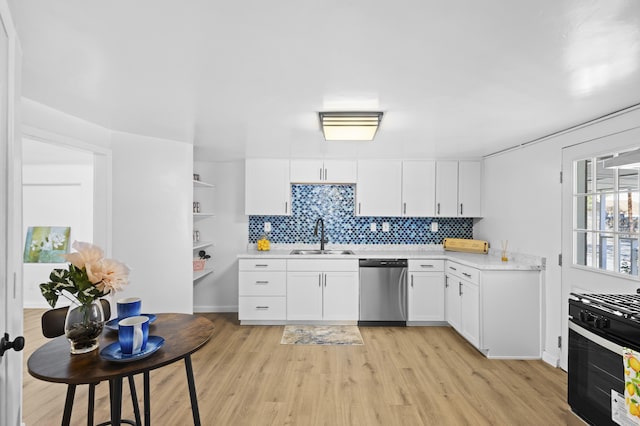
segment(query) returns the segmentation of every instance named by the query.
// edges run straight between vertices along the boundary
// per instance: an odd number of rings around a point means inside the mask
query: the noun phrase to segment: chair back
[[[54,338],[64,334],[64,328],[65,320],[68,309],[68,307],[62,307],[49,310],[43,313],[41,320],[42,334],[48,338]],[[100,299],[103,311],[105,321],[109,320],[111,315],[110,304],[108,300],[104,299]]]

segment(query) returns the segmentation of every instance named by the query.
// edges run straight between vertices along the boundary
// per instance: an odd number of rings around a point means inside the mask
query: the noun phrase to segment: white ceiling
[[[640,103],[640,0],[457,0],[437,1],[415,0],[276,0],[215,1],[209,0],[9,0],[23,50],[23,96],[111,129],[195,143],[198,158],[223,160],[262,156],[273,157],[477,157],[501,150]],[[379,110],[386,113],[374,142],[324,142],[318,126],[317,112],[326,110]]]

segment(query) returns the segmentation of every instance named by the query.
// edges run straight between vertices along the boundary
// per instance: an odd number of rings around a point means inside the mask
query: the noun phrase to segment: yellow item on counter
[[[466,239],[448,238],[443,239],[443,246],[444,250],[453,251],[475,253],[481,253],[485,254],[488,253],[489,245],[487,241],[480,240]]]
[[[257,250],[260,251],[269,251],[270,249],[270,242],[266,236],[262,236],[257,242]]]

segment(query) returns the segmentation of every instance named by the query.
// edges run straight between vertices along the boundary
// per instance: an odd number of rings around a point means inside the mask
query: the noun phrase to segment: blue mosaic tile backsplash
[[[394,217],[355,217],[355,185],[323,185],[292,185],[292,216],[249,216],[249,243],[255,243],[264,233],[264,222],[270,222],[272,229],[269,236],[272,243],[281,244],[304,243],[313,244],[319,242],[319,237],[313,235],[316,219],[323,218],[325,225],[325,234],[330,244],[441,244],[444,238],[473,238],[473,218],[416,218]],[[432,221],[437,222],[439,230],[436,234],[430,231]],[[382,222],[389,222],[390,232],[382,232]],[[376,222],[377,232],[370,232],[370,224]]]

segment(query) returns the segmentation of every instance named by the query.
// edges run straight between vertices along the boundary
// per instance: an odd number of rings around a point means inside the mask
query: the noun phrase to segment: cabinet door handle
[[[269,281],[256,281],[256,284],[261,285],[265,285],[269,283]]]
[[[463,205],[461,202],[460,207],[460,215],[464,214],[463,213]]]
[[[437,213],[439,216],[440,212],[440,203],[437,203]]]
[[[463,294],[462,288],[462,284],[463,283],[459,282],[459,295],[462,296]]]
[[[448,288],[449,286],[449,282],[448,284],[449,277],[447,276],[445,276],[445,287]]]
[[[289,202],[285,201],[285,214],[288,213],[288,203]]]
[[[324,179],[325,181],[328,180],[328,175],[326,167],[324,170]]]
[[[454,271],[457,271],[457,269],[453,267],[449,266],[449,270],[450,269]]]
[[[471,274],[465,273],[463,271],[462,275],[464,275],[466,277],[471,278]]]
[[[322,167],[320,167],[320,180],[322,180]]]
[[[403,214],[406,214],[406,203],[407,202],[403,203]]]
[[[270,308],[267,306],[256,306],[256,308],[254,309],[259,310],[267,310]]]
[[[414,276],[412,273],[411,278],[411,287],[414,287]]]
[[[255,264],[255,267],[268,267],[268,264]]]
[[[322,283],[322,274],[320,274],[318,275],[319,279],[319,287],[321,287]]]
[[[420,266],[423,268],[432,268],[435,266],[432,264],[421,264]]]
[[[361,204],[359,201],[358,206],[358,214],[362,213],[361,212]]]
[[[324,286],[326,289],[327,283],[327,278],[326,274],[323,274],[324,278]]]

